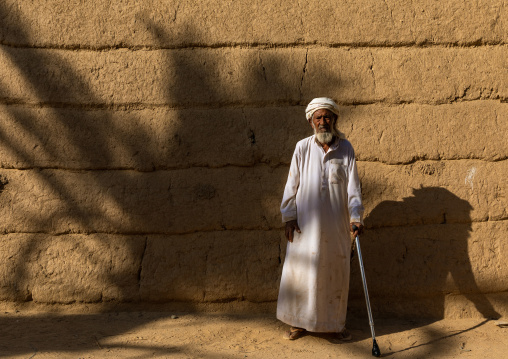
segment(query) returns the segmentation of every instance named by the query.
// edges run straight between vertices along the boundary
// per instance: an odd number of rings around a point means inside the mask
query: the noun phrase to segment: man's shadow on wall
[[[373,310],[375,314],[401,317],[440,319],[450,315],[454,316],[459,315],[468,316],[467,309],[453,304],[449,306],[445,305],[446,297],[460,294],[473,304],[478,312],[486,318],[499,318],[500,316],[478,286],[473,273],[468,246],[472,232],[471,215],[472,205],[445,189],[437,187],[428,187],[413,190],[413,196],[405,198],[401,201],[385,201],[378,204],[365,220],[367,230],[363,236],[364,250],[364,259],[369,287],[374,306]],[[357,260],[352,265],[352,301],[363,295]]]

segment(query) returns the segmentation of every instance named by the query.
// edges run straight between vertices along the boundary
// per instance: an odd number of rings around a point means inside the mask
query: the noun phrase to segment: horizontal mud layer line
[[[407,293],[398,293],[400,294],[395,296],[391,293],[386,292],[377,296],[377,298],[381,300],[393,301],[400,300],[404,301],[413,298],[410,293],[406,292]],[[508,295],[508,289],[502,289],[496,290],[482,290],[481,294],[486,295],[501,295],[505,296]],[[467,295],[474,295],[479,293],[462,293],[455,291],[444,291],[441,293],[452,298],[455,297]],[[435,297],[436,293],[425,293],[417,297],[423,300],[427,298],[431,298]]]
[[[410,293],[406,292],[406,293],[395,296],[392,293],[386,292],[377,296],[377,298],[381,300],[394,301],[398,299],[403,300],[410,300],[413,298]],[[451,297],[467,295],[468,294],[476,294],[474,293],[447,292],[445,291],[441,293]],[[492,291],[486,290],[488,291],[482,291],[481,294],[489,295],[490,294],[508,294],[508,290],[504,290]],[[427,298],[431,298],[435,297],[436,293],[427,293],[417,297],[423,300]]]
[[[76,231],[58,232],[36,231],[32,232],[26,231],[9,231],[1,232],[0,236],[5,235],[19,234],[24,235],[45,235],[57,237],[63,236],[82,235],[106,235],[132,237],[133,236],[139,237],[162,236],[183,236],[195,234],[231,233],[266,232],[272,232],[283,233],[283,223],[280,227],[274,227],[266,228],[262,227],[250,228],[227,228],[223,230],[209,229],[211,230],[202,230],[175,232],[114,232],[92,231]],[[448,224],[435,223],[428,223],[426,224],[398,225],[378,226],[365,226],[365,230],[372,230],[372,231],[391,228],[407,229],[416,228],[422,228],[440,225],[447,225]],[[504,223],[508,222],[508,217],[502,219],[462,222],[447,223],[450,225],[464,225],[487,224]]]
[[[244,169],[265,167],[270,169],[289,168],[290,162],[278,163],[255,162],[257,163],[243,165],[239,164],[229,164],[217,166],[210,165],[208,166],[176,166],[172,167],[166,166],[158,166],[148,169],[141,169],[134,167],[72,167],[50,166],[35,166],[19,167],[2,165],[0,169],[10,170],[25,171],[55,170],[62,171],[67,171],[75,173],[100,172],[109,171],[145,173],[164,172],[198,169],[205,169],[216,170],[232,168]],[[380,164],[390,166],[404,166],[418,163],[433,162],[440,163],[444,162],[465,161],[469,160],[480,161],[487,163],[496,163],[506,161],[508,157],[503,157],[499,159],[492,160],[488,160],[480,158],[470,157],[458,158],[449,159],[445,158],[437,159],[430,159],[422,158],[416,159],[406,162],[402,162],[394,164],[381,161],[371,161],[359,159],[356,161],[360,166],[365,163],[372,164]]]
[[[86,111],[106,110],[119,111],[131,111],[151,109],[187,110],[192,109],[198,110],[203,109],[240,108],[258,108],[284,106],[307,106],[308,100],[282,101],[270,101],[256,102],[240,101],[218,102],[207,104],[198,104],[194,105],[190,104],[166,104],[143,102],[111,103],[92,103],[70,102],[46,102],[28,101],[23,98],[0,97],[0,105],[15,106],[23,106],[31,108],[79,109]],[[454,99],[444,102],[395,101],[380,100],[372,101],[358,101],[346,102],[337,100],[336,103],[340,106],[351,107],[375,105],[391,106],[389,107],[408,105],[428,105],[437,106],[482,101],[496,101],[502,103],[508,103],[508,98],[500,97],[496,99],[478,97],[476,98],[462,98]]]
[[[123,312],[127,313],[138,312],[153,312],[164,313],[168,316],[174,313],[189,313],[203,315],[222,315],[226,313],[231,316],[239,316],[252,315],[257,317],[261,315],[269,315],[271,319],[276,311],[277,298],[265,301],[251,301],[237,298],[229,300],[212,302],[167,300],[163,301],[151,301],[123,302],[119,300],[110,300],[99,302],[84,302],[76,301],[72,303],[39,302],[29,301],[0,301],[0,308],[5,314],[6,318],[22,315],[40,315],[40,313],[58,313],[58,315],[81,315],[85,313],[103,314]],[[438,293],[424,297],[385,296],[381,293],[375,296],[376,309],[372,312],[377,322],[381,326],[394,320],[413,320],[417,317],[429,320],[470,320],[474,318],[483,325],[485,317],[474,308],[474,303],[464,294],[451,295],[453,299],[449,299],[445,308],[446,313],[443,317],[442,309],[435,309],[442,307],[442,293]],[[358,292],[348,305],[348,317],[363,323],[366,319],[363,292]],[[486,296],[491,300],[501,296],[506,297],[506,293],[500,292],[474,294],[478,296]],[[463,326],[461,322],[457,328],[460,334]],[[399,303],[395,309],[393,303]],[[506,312],[502,311],[504,317]],[[460,299],[453,300],[456,297]]]
[[[469,42],[433,42],[429,41],[419,42],[378,42],[374,41],[370,42],[336,43],[318,42],[283,42],[277,43],[267,42],[263,43],[259,42],[228,42],[206,43],[198,42],[169,46],[143,45],[135,45],[119,44],[94,46],[83,44],[63,44],[51,43],[32,45],[28,43],[11,43],[4,41],[0,41],[0,45],[14,48],[29,49],[61,50],[76,51],[97,51],[101,52],[118,50],[145,51],[169,50],[182,49],[225,49],[229,48],[264,49],[280,49],[304,48],[308,49],[319,48],[352,48],[356,49],[383,48],[422,48],[437,47],[450,48],[455,47],[462,48],[488,46],[505,46],[508,44],[504,41],[489,41],[477,40]]]
[[[387,225],[372,225],[374,226],[367,225],[364,227],[368,230],[373,230],[392,228],[398,228],[402,229],[413,228],[422,228],[430,226],[443,225],[443,226],[450,225],[458,225],[479,224],[504,223],[508,222],[508,215],[506,218],[502,218],[491,220],[492,219],[481,220],[477,220],[466,222],[467,221],[462,222],[444,223],[436,223],[416,224],[394,225],[393,224]]]

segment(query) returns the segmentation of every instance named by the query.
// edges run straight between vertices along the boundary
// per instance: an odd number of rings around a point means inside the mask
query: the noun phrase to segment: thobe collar
[[[335,150],[339,148],[340,143],[340,139],[339,136],[334,135],[334,140],[329,146],[329,151],[326,153],[328,153]],[[321,144],[317,139],[316,135],[314,133],[314,140],[317,145],[322,148],[323,148]]]

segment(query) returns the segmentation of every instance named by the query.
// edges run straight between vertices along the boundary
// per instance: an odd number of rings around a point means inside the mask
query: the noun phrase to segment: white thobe
[[[347,140],[337,138],[326,153],[316,141],[314,135],[298,142],[293,156],[281,206],[282,222],[297,220],[301,233],[294,232],[293,242],[288,244],[281,280],[277,308],[277,318],[287,324],[314,332],[341,332],[345,325],[349,287],[351,242],[349,228],[349,222],[362,222],[363,208],[361,197],[361,191],[353,148]]]

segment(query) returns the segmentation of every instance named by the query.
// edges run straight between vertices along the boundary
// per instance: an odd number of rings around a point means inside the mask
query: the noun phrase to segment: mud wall
[[[84,3],[49,0],[30,2],[7,0],[0,3],[0,285],[0,300],[7,302],[66,303],[149,302],[166,303],[275,302],[285,248],[279,206],[294,144],[311,133],[302,111],[313,96],[332,96],[341,106],[340,127],[356,148],[367,216],[363,250],[375,313],[459,317],[508,315],[508,223],[507,202],[508,150],[508,4],[504,1],[315,1],[299,4],[289,1],[146,1],[139,3],[97,0]],[[353,264],[350,308],[364,308],[356,260]]]

